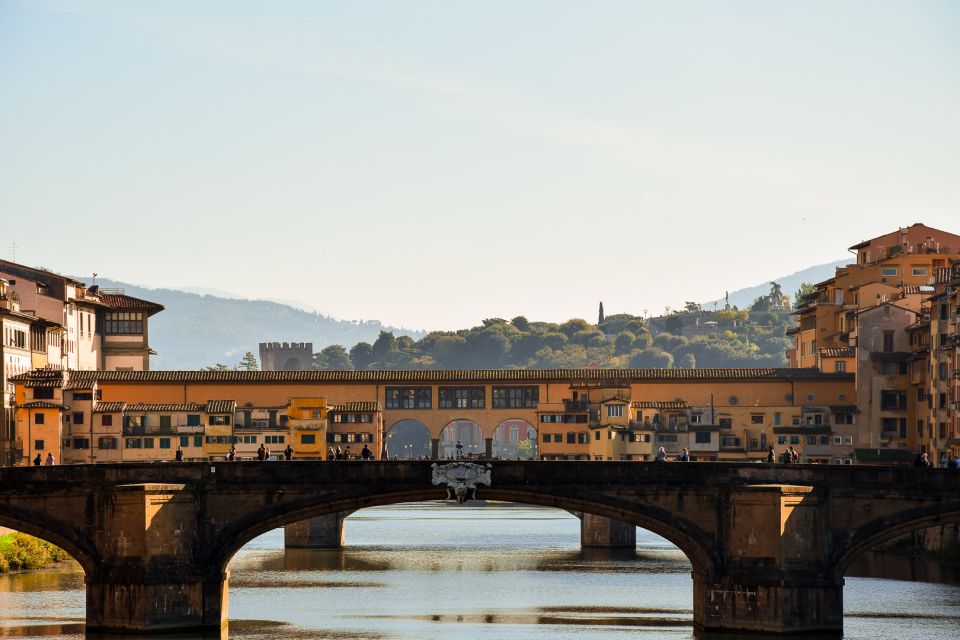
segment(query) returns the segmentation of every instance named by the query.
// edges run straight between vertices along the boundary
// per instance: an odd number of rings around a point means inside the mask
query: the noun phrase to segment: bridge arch
[[[538,456],[538,432],[535,426],[525,419],[521,418],[509,418],[500,422],[493,433],[492,454],[494,458],[525,460],[535,460]]]
[[[10,514],[0,505],[0,526],[18,531],[55,545],[67,553],[81,565],[87,578],[96,575],[99,556],[86,540],[78,538],[76,532],[60,531],[60,527],[52,520],[41,524],[33,521],[29,522],[18,518]],[[32,520],[36,520],[38,515],[32,514]]]
[[[456,446],[458,442],[462,445],[461,455],[468,456],[483,457],[486,453],[486,440],[483,428],[476,422],[467,418],[458,418],[447,423],[440,432],[439,439],[439,459],[454,459],[457,455]]]
[[[572,512],[581,512],[622,521],[659,535],[678,547],[691,563],[693,573],[709,577],[715,575],[720,559],[720,552],[714,540],[695,525],[665,510],[649,506],[638,512],[634,503],[608,499],[597,501],[586,498],[575,498],[531,491],[513,491],[499,490],[492,488],[481,488],[481,498],[557,508]],[[272,530],[304,520],[339,513],[350,513],[364,508],[404,503],[442,499],[446,492],[436,488],[431,490],[424,490],[374,494],[329,502],[294,505],[278,504],[275,509],[246,518],[222,533],[218,542],[210,546],[217,551],[208,559],[211,570],[226,574],[228,564],[234,555],[251,540]]]
[[[835,552],[831,562],[836,569],[835,577],[842,578],[850,564],[860,555],[878,546],[914,532],[939,525],[960,523],[960,501],[946,505],[941,504],[918,507],[875,519],[854,531],[846,543]]]
[[[404,418],[394,422],[386,431],[384,435],[385,448],[389,459],[395,460],[408,459],[429,458],[432,454],[432,436],[429,428],[422,422],[413,418]]]

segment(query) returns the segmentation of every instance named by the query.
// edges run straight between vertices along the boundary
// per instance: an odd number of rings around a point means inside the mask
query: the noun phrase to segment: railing
[[[123,436],[144,436],[167,435],[176,435],[179,433],[173,426],[123,426]]]
[[[589,402],[582,400],[563,400],[564,408],[564,412],[569,413],[584,413],[589,411]]]

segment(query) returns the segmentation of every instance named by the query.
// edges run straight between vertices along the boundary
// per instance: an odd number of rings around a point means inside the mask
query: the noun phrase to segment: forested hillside
[[[781,367],[786,365],[785,352],[789,345],[784,333],[792,323],[789,306],[778,285],[774,285],[769,294],[758,297],[748,310],[733,308],[704,312],[697,303],[688,302],[684,310],[648,320],[624,314],[598,318],[596,325],[579,318],[560,323],[533,322],[522,316],[510,320],[495,318],[484,320],[480,326],[453,332],[432,332],[418,340],[383,330],[374,342],[359,342],[348,349],[338,344],[328,347],[316,355],[315,367],[319,369],[415,369],[635,367],[640,368]]]

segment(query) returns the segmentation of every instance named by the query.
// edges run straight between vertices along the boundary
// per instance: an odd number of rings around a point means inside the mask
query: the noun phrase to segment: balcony
[[[123,436],[145,436],[168,435],[175,435],[178,433],[172,426],[123,426]]]
[[[566,413],[587,413],[589,410],[589,403],[585,400],[563,400],[564,409],[562,410]]]

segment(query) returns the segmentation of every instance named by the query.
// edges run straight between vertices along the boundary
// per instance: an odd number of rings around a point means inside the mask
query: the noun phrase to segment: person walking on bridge
[[[678,457],[678,461],[684,462],[688,462],[690,461],[690,457],[689,452],[687,448],[683,448],[682,451],[681,455]]]
[[[361,451],[361,456],[364,461],[371,459],[372,455],[372,450],[370,450],[366,443]]]
[[[289,461],[292,460],[293,449],[292,448],[290,444],[289,443],[284,451],[284,456],[285,460]]]
[[[655,461],[660,462],[667,462],[667,455],[665,449],[661,446],[658,450],[656,454]]]
[[[258,461],[264,461],[266,458],[266,450],[263,444],[261,444],[257,451],[257,455]]]
[[[52,466],[56,464],[55,458],[52,452],[50,452],[47,457],[45,461],[45,465],[48,466]]]
[[[42,462],[41,454],[37,452],[37,454],[33,461],[33,465],[36,466],[41,466]]]
[[[767,461],[769,463],[776,463],[776,455],[773,444],[769,445],[768,444]]]

